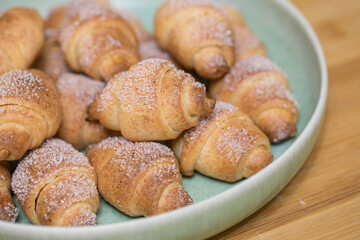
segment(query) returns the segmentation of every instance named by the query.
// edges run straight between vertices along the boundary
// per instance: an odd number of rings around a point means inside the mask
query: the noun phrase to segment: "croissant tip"
[[[293,116],[290,112],[283,110],[275,109],[265,111],[259,119],[258,124],[259,126],[269,138],[272,143],[280,143],[292,137],[296,136],[297,132],[296,122]]]
[[[6,160],[9,156],[10,155],[10,151],[7,149],[0,149],[0,161]]]
[[[249,157],[243,172],[243,177],[248,178],[255,174],[264,168],[268,165],[273,161],[273,154],[263,145],[258,148],[253,150],[253,151]]]
[[[207,114],[211,114],[213,111],[215,107],[216,101],[214,99],[210,98],[206,98],[205,102],[206,106],[206,110]]]
[[[217,49],[209,48],[211,49],[204,49],[198,53],[195,59],[195,69],[196,71],[200,76],[205,78],[209,80],[215,80],[219,79],[225,75],[229,70],[229,67],[222,53]]]

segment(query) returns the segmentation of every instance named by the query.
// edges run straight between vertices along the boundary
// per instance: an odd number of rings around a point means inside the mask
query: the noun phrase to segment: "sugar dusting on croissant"
[[[70,2],[63,26],[61,29],[59,38],[62,49],[69,64],[72,69],[77,72],[83,72],[95,79],[104,80],[109,80],[116,74],[121,71],[127,70],[129,67],[138,62],[139,56],[137,51],[138,43],[134,31],[123,18],[104,4],[100,4],[96,1],[74,0]]]
[[[203,117],[197,126],[188,130],[180,137],[172,142],[172,148],[180,162],[181,171],[184,175],[189,176],[193,175],[195,170],[205,175],[228,182],[233,182],[243,178],[248,178],[256,173],[272,162],[273,156],[270,151],[270,144],[268,138],[255,126],[250,118],[236,107],[230,104],[217,101],[214,112],[209,116]]]
[[[120,130],[123,136],[132,141],[146,141],[176,139],[182,131],[196,125],[199,121],[200,116],[207,115],[212,112],[214,105],[214,101],[206,96],[205,86],[196,82],[192,76],[177,68],[169,61],[157,59],[149,59],[141,62],[132,67],[129,71],[123,72],[114,77],[107,85],[104,90],[89,108],[90,116],[98,120],[107,128],[114,130]]]
[[[237,106],[251,117],[256,124],[266,133],[272,142],[277,143],[296,135],[296,123],[298,116],[298,103],[290,91],[288,81],[281,69],[270,60],[260,56],[254,56],[237,62],[231,70],[231,71],[224,79],[213,84],[210,89],[211,96],[219,100],[228,102]]]
[[[99,190],[103,198],[119,210],[131,216],[150,216],[177,209],[193,203],[193,201],[189,195],[181,185],[182,179],[179,169],[179,166],[173,152],[165,146],[158,143],[150,142],[131,142],[121,137],[104,139],[101,143],[89,146],[86,153],[98,176],[98,184]]]
[[[2,221],[15,222],[17,218],[18,214],[18,208],[16,207],[11,195],[11,179],[10,166],[9,162],[4,161],[0,161],[0,220]]]
[[[54,136],[60,125],[61,111],[59,99],[55,84],[46,74],[38,70],[31,69],[29,70],[13,70],[0,76],[0,160],[16,160],[21,158],[28,149],[33,149],[39,146],[47,138]]]
[[[106,138],[113,135],[120,135],[116,133],[106,129],[97,121],[87,121],[88,116],[87,112],[89,104],[93,102],[97,94],[102,91],[105,85],[103,82],[93,80],[83,75],[66,73],[58,80],[57,85],[59,92],[63,115],[61,124],[58,133],[57,132],[58,137],[72,144],[77,149],[82,149],[88,145],[91,144],[97,143]]]
[[[71,226],[96,225],[96,215],[99,205],[98,193],[96,187],[96,175],[87,158],[73,148],[70,144],[58,139],[51,139],[43,143],[41,147],[30,152],[22,160],[18,165],[13,175],[12,187],[16,195],[23,210],[30,221],[35,224],[58,226]]]
[[[155,35],[157,40],[162,48],[169,51],[175,58],[185,69],[190,70],[194,69],[201,77],[212,80],[220,78],[227,72],[234,61],[234,41],[231,22],[221,5],[209,0],[186,0],[182,1],[174,0],[168,0],[163,3],[157,11],[155,17]]]

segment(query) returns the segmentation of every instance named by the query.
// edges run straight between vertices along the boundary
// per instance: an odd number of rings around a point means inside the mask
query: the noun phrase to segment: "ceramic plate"
[[[16,224],[0,222],[0,239],[136,239],[203,239],[216,234],[228,228],[242,220],[260,208],[270,200],[287,184],[300,168],[308,156],[317,138],[321,125],[326,101],[327,89],[327,75],[325,62],[319,42],[310,25],[296,8],[286,1],[278,0],[243,0],[227,1],[241,11],[250,26],[254,31],[265,43],[271,59],[283,69],[289,78],[292,90],[300,106],[300,115],[298,123],[298,136],[279,145],[271,146],[275,158],[274,162],[257,174],[248,179],[232,184],[217,181],[198,174],[190,178],[184,178],[183,185],[196,202],[191,206],[161,215],[147,218],[129,218],[102,200],[98,216],[98,227],[82,227],[66,228],[35,226],[30,224],[25,215],[21,212]],[[114,0],[114,5],[128,9],[140,18],[148,29],[152,29],[153,17],[156,9],[162,1],[158,0]],[[13,6],[24,6],[37,8],[44,17],[49,8],[63,2],[59,0],[55,1],[27,0],[0,1],[0,11]]]

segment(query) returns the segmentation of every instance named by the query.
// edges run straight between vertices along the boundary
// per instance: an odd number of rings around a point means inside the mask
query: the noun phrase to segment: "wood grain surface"
[[[326,57],[329,73],[329,93],[324,125],[321,132],[317,143],[303,167],[288,185],[270,202],[250,217],[230,229],[211,238],[211,240],[230,239],[360,239],[360,0],[292,0],[293,4],[302,12],[312,25],[320,40]]]

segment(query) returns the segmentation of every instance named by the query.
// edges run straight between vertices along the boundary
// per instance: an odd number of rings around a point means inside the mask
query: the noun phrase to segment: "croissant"
[[[229,6],[224,6],[225,10],[231,19],[233,24],[233,28],[235,45],[235,61],[239,61],[246,58],[251,56],[258,55],[266,57],[267,55],[266,49],[264,45],[260,39],[246,26],[246,22],[237,10]]]
[[[211,80],[220,78],[229,71],[230,66],[234,64],[234,41],[231,21],[221,5],[208,0],[181,0],[168,0],[163,3],[157,11],[155,17],[155,36],[161,48],[170,52],[177,61],[188,71],[194,70],[203,78]]]
[[[102,125],[111,130],[120,130],[123,136],[128,139],[134,141],[150,141],[176,139],[184,130],[196,125],[199,121],[200,116],[210,114],[214,106],[214,100],[207,98],[204,85],[196,82],[191,75],[179,70],[169,61],[157,59],[147,59],[135,65],[128,71],[120,73],[113,78],[107,85],[103,91],[89,107],[89,113],[91,118],[98,119]]]
[[[281,69],[268,59],[260,56],[254,56],[238,62],[234,65],[229,74],[225,76],[222,80],[212,84],[210,88],[210,93],[212,97],[219,100],[231,103],[238,107],[243,111],[248,114],[259,128],[266,133],[272,143],[278,143],[290,137],[295,136],[297,132],[296,125],[298,114],[298,105],[296,100],[290,91],[288,81]]]
[[[51,77],[52,79],[57,80],[61,77],[61,75],[67,72],[70,72],[70,69],[63,54],[61,50],[60,43],[58,42],[58,38],[59,30],[66,12],[66,6],[61,6],[51,10],[49,15],[45,23],[45,37],[46,39],[43,47],[35,66],[39,69],[43,71]]]
[[[150,142],[131,142],[121,137],[104,139],[101,143],[89,146],[85,153],[94,167],[98,177],[98,185],[99,191],[103,198],[119,210],[130,216],[150,216],[166,212],[186,206],[193,202],[191,198],[181,185],[182,181],[178,163],[172,151],[165,146],[158,143]]]
[[[30,70],[13,70],[0,76],[0,160],[16,160],[21,158],[27,150],[36,148],[47,138],[54,136],[60,124],[61,112],[59,99],[55,84],[48,76],[39,70],[32,69]]]
[[[2,221],[15,222],[18,215],[18,210],[16,207],[11,195],[11,185],[10,187],[11,181],[10,166],[9,162],[1,161],[0,164],[0,220]]]
[[[99,207],[99,199],[96,185],[97,181],[94,169],[90,165],[88,159],[70,145],[59,139],[51,139],[44,142],[40,148],[32,151],[20,161],[13,175],[12,187],[25,214],[32,223],[38,225],[66,226],[96,225],[96,213]]]
[[[63,117],[58,133],[58,137],[73,145],[77,149],[81,149],[90,144],[97,143],[109,136],[114,135],[112,131],[105,129],[102,125],[95,121],[87,121],[87,110],[89,105],[94,99],[97,93],[103,89],[105,85],[103,82],[93,80],[82,75],[66,73],[58,80],[57,85],[60,97]]]
[[[0,75],[13,69],[24,69],[30,66],[35,59],[42,46],[44,40],[44,36],[43,32],[44,24],[42,19],[36,10],[24,8],[13,8],[3,12],[0,16]]]
[[[79,0],[72,0],[69,5],[67,13],[60,31],[59,41],[68,63],[73,70],[77,72],[83,72],[95,79],[102,80],[102,79],[109,80],[117,73],[127,69],[134,64],[138,62],[139,58],[137,50],[138,46],[136,37],[132,29],[124,19],[119,15],[103,4],[99,4],[95,1]]]
[[[150,41],[140,42],[139,47],[139,51],[141,59],[142,60],[153,58],[164,59],[170,61],[175,64],[175,61],[168,52],[166,52],[160,49],[156,41],[154,40]]]
[[[117,12],[132,28],[133,29],[139,43],[144,42],[150,41],[154,40],[154,36],[148,31],[145,29],[140,20],[130,13],[122,9],[118,9]]]
[[[270,144],[268,139],[261,130],[256,127],[250,118],[236,107],[230,104],[222,102],[217,102],[213,113],[209,116],[203,117],[197,126],[187,131],[179,138],[172,142],[172,148],[180,162],[181,173],[186,176],[192,176],[195,170],[205,175],[221,180],[229,182],[234,182],[243,178],[248,178],[256,173],[272,162],[273,156],[270,150]]]
[[[47,39],[52,38],[57,39],[59,36],[59,32],[64,19],[67,11],[67,7],[65,6],[58,6],[54,8],[50,10],[50,11],[45,22],[45,36]]]

